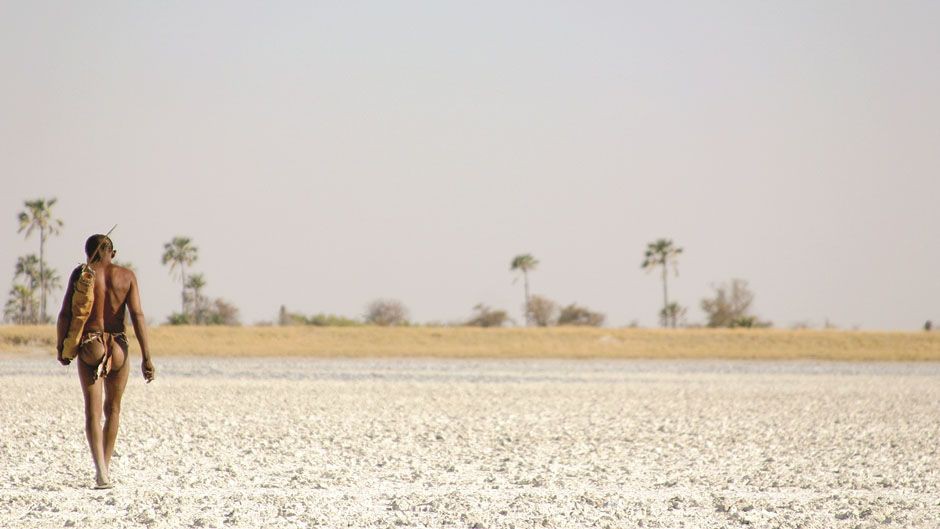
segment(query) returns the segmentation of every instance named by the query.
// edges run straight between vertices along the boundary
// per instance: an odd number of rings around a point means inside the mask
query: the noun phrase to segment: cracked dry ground
[[[940,364],[851,364],[800,362],[331,360],[263,359],[169,359],[158,364],[158,381],[145,386],[135,369],[125,398],[123,423],[112,471],[117,487],[110,491],[90,491],[93,474],[83,435],[80,392],[74,368],[58,368],[50,358],[0,358],[0,527],[612,527],[940,527]]]

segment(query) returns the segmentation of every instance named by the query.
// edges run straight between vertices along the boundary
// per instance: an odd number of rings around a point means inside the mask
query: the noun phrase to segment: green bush
[[[342,327],[359,326],[363,324],[360,321],[339,315],[322,313],[318,313],[306,318],[306,325],[329,327]]]
[[[174,312],[168,316],[167,320],[167,324],[172,325],[189,325],[191,322],[189,316],[185,314]]]

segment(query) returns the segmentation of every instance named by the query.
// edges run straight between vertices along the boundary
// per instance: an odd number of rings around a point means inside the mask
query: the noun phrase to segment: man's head
[[[108,260],[112,259],[115,255],[113,244],[110,238],[102,234],[96,234],[91,236],[86,240],[85,247],[85,252],[90,262],[97,262],[103,257]],[[97,254],[93,256],[97,250]]]

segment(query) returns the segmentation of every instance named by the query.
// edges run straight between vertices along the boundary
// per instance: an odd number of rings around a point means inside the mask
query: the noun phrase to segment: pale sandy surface
[[[118,487],[111,491],[90,491],[93,474],[82,430],[81,399],[75,368],[60,368],[48,357],[0,358],[0,527],[735,527],[940,527],[940,364],[686,361],[486,361],[466,360],[158,359],[158,381],[144,386],[136,367],[124,403],[124,418],[112,472]]]

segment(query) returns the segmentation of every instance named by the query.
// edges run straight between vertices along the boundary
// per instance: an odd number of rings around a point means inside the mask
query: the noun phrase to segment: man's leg
[[[96,469],[96,485],[103,486],[110,483],[109,476],[103,450],[101,423],[102,405],[102,388],[103,384],[100,379],[94,380],[93,368],[80,361],[77,365],[84,398],[85,412],[85,424],[86,436]]]
[[[110,463],[120,422],[121,402],[128,378],[129,370],[126,351],[116,342],[112,342],[112,370],[105,380],[104,410],[105,420],[103,431],[103,454],[106,467],[110,468]]]

